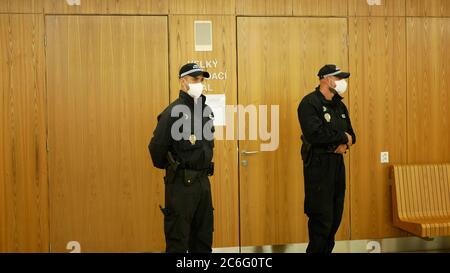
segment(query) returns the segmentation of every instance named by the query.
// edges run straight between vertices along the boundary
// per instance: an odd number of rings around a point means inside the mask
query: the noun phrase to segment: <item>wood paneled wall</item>
[[[348,0],[349,10],[349,16],[405,16],[405,0],[381,0],[382,5],[368,5],[368,0]]]
[[[0,100],[1,104],[0,137],[0,244],[0,252],[45,252],[49,250],[48,229],[48,188],[46,142],[45,101],[45,86],[44,79],[45,71],[43,46],[44,36],[44,26],[43,17],[38,15],[5,15],[0,15]]]
[[[168,89],[168,43],[167,18],[162,16],[47,16],[46,23],[48,36],[47,55],[49,172],[51,189],[50,198],[50,220],[52,251],[63,252],[68,242],[74,240],[79,242],[84,252],[126,251],[137,252],[160,251],[164,247],[163,230],[163,218],[159,206],[164,204],[163,172],[153,167],[146,148],[156,124],[156,117],[169,102]]]
[[[81,0],[81,6],[69,6],[65,0],[41,0],[44,1],[45,13],[52,14],[125,14],[168,14],[168,0],[89,0]]]
[[[0,0],[0,13],[42,13],[43,9],[44,0]]]
[[[450,96],[447,90],[450,83],[450,53],[448,49],[450,45],[450,18],[407,18],[407,79],[408,101],[408,135],[407,139],[408,147],[408,161],[414,163],[437,163],[450,161]]]
[[[0,251],[49,251],[50,238],[63,238],[62,233],[49,235],[49,190],[47,172],[47,107],[55,107],[46,102],[44,33],[44,18],[52,14],[127,15],[166,15],[166,24],[154,30],[157,34],[163,29],[170,29],[170,43],[166,54],[170,69],[166,84],[166,98],[171,90],[172,100],[177,92],[176,75],[180,63],[190,59],[209,59],[219,55],[223,66],[228,72],[228,81],[212,83],[219,91],[222,87],[227,93],[227,104],[237,103],[236,74],[236,17],[244,16],[329,17],[343,17],[348,19],[348,41],[349,67],[351,74],[348,105],[358,134],[358,144],[351,149],[349,169],[350,202],[352,239],[380,238],[405,235],[391,227],[389,188],[386,166],[379,163],[379,153],[383,150],[390,151],[390,162],[442,162],[450,160],[450,137],[449,96],[445,91],[450,73],[448,62],[450,0],[382,0],[382,6],[369,6],[366,0],[223,0],[217,1],[205,0],[81,0],[82,6],[68,6],[65,0],[0,0],[0,123],[2,130],[0,134]],[[239,243],[237,191],[238,168],[236,141],[217,142],[215,160],[219,167],[213,180],[216,220],[215,246],[235,246]],[[212,20],[214,29],[214,54],[204,53],[192,56],[192,23],[194,19]],[[129,244],[130,249],[163,249],[160,211],[149,209],[156,219],[152,238],[144,236],[147,245]],[[146,117],[145,129],[152,130],[155,115],[166,105],[153,102],[152,107],[157,110]],[[149,164],[148,169],[155,183],[159,183],[161,172],[155,172]],[[139,227],[132,227],[133,232],[148,224],[143,220],[138,220]],[[162,185],[151,184],[162,198]],[[54,249],[64,251],[63,240]],[[102,244],[103,249],[114,249],[113,245]],[[114,188],[115,193],[120,193],[122,188]],[[55,52],[48,52],[47,57],[52,57]],[[137,238],[139,231],[130,237]],[[150,205],[142,201],[142,207]]]
[[[337,16],[341,17],[352,16],[450,16],[450,3],[446,0],[381,0],[382,5],[368,5],[367,0],[82,0],[80,6],[69,6],[65,0],[0,0],[0,13],[34,13],[57,14],[146,14],[150,15],[157,14],[183,14],[200,15],[204,14],[225,15],[264,16]]]
[[[296,16],[347,16],[348,6],[348,0],[293,0],[293,15]]]
[[[349,24],[350,60],[350,68],[352,75],[350,79],[350,103],[349,107],[353,126],[357,134],[357,144],[351,150],[350,180],[351,184],[351,220],[352,239],[378,238],[401,235],[392,225],[391,201],[388,174],[388,164],[380,164],[380,152],[385,151],[390,152],[390,163],[404,163],[407,159],[407,130],[406,126],[407,118],[406,65],[406,32],[405,19],[398,17],[350,18]]]
[[[283,16],[288,15],[292,15],[292,8],[293,0],[246,0],[240,1],[242,0],[237,0],[236,5],[236,15],[268,15],[272,16],[276,15]]]
[[[169,0],[169,8],[170,14],[221,14],[219,15],[235,14],[235,5],[242,1],[238,0],[192,0],[188,1],[184,0]]]
[[[406,0],[406,10],[407,16],[450,16],[450,4],[448,0]]]
[[[347,22],[344,18],[259,18],[246,17],[238,19],[238,47],[239,103],[243,105],[279,105],[279,115],[280,141],[277,151],[260,151],[261,141],[245,140],[239,141],[239,151],[259,151],[259,153],[252,156],[240,156],[240,160],[247,160],[249,165],[240,167],[240,195],[241,241],[243,246],[298,243],[307,241],[307,218],[303,212],[304,191],[303,174],[300,159],[300,129],[297,116],[297,107],[302,97],[313,91],[318,84],[317,72],[324,63],[330,62],[337,63],[344,69],[348,68],[348,59],[346,42]],[[338,240],[346,240],[350,238],[349,225],[349,198],[347,198],[342,224],[337,235]]]

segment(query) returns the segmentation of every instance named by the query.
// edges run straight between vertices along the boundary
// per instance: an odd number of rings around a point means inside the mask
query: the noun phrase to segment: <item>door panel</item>
[[[351,100],[350,112],[353,127],[357,134],[357,145],[351,149],[351,198],[352,240],[397,237],[403,235],[392,223],[391,188],[389,184],[389,165],[406,162],[407,158],[407,93],[405,77],[406,73],[406,30],[404,18],[384,17],[359,17],[349,19],[350,48],[351,86],[350,100]],[[381,151],[388,151],[390,164],[380,164],[380,155]]]
[[[79,241],[83,252],[109,251],[120,252],[160,251],[164,249],[163,228],[163,218],[158,205],[163,203],[164,190],[161,171],[153,168],[147,148],[148,143],[156,124],[156,117],[169,102],[167,17],[110,16],[46,16],[46,25],[48,38],[47,53],[49,174],[50,178],[51,251],[65,252],[68,241]]]
[[[45,72],[43,39],[44,35],[44,21],[41,16],[30,14],[0,14],[0,21],[0,190],[0,252],[47,252],[49,244],[48,209],[48,189],[45,114]]]
[[[348,58],[346,42],[347,24],[346,19],[336,18],[238,18],[238,94],[239,104],[245,106],[252,104],[257,105],[279,105],[279,124],[280,132],[278,149],[272,152],[260,152],[260,140],[239,140],[240,162],[240,196],[241,238],[242,246],[270,245],[307,242],[307,219],[303,211],[304,192],[303,187],[303,170],[300,154],[300,130],[297,115],[297,108],[301,99],[318,85],[317,72],[325,63],[336,63],[346,70]],[[346,202],[345,213],[337,239],[349,239],[349,231],[348,205]],[[259,153],[246,156],[241,153],[245,151],[259,151]],[[242,160],[247,160],[247,167],[242,164]]]
[[[449,76],[450,70],[450,55],[448,49],[450,42],[450,18],[408,18],[406,25],[407,49],[407,87],[408,93],[407,108],[408,112],[407,129],[408,163],[441,163],[450,161],[450,109],[449,105],[450,97],[447,88],[450,84]]]

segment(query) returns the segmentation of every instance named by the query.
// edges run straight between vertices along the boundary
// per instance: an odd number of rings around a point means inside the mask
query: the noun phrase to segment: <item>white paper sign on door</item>
[[[225,94],[212,94],[210,95],[206,95],[206,104],[211,107],[212,110],[214,114],[214,126],[224,126],[225,124],[225,116],[226,102],[226,98]]]

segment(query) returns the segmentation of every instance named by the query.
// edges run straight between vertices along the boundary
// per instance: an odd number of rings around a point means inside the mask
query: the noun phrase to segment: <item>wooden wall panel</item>
[[[405,16],[405,0],[381,0],[381,6],[374,5],[370,6],[367,0],[348,0],[349,12],[349,16]]]
[[[450,96],[447,90],[450,83],[450,54],[448,50],[450,43],[450,18],[407,18],[407,77],[408,99],[408,163],[441,163],[450,161]]]
[[[205,94],[226,94],[226,105],[237,105],[236,80],[236,29],[234,16],[175,16],[169,16],[170,50],[170,60],[171,100],[175,100],[179,94],[180,87],[178,77],[179,68],[185,63],[198,60],[200,65],[207,66],[206,61],[217,61],[217,67],[206,67],[205,69],[211,73],[227,72],[227,80],[207,80],[211,90]],[[213,203],[215,207],[215,218],[214,247],[239,246],[238,180],[237,140],[216,140],[214,152],[215,174],[211,179],[213,195]],[[194,52],[194,20],[212,20],[213,51],[207,52]],[[215,132],[224,131],[224,127],[217,127]]]
[[[43,39],[44,35],[44,24],[42,16],[36,15],[0,15],[0,93],[1,99],[0,168],[0,252],[48,252],[48,195],[45,112],[44,100],[45,96],[45,80]]]
[[[47,54],[49,161],[51,221],[51,237],[52,251],[64,253],[67,242],[74,240],[80,242],[82,252],[139,252],[160,251],[164,249],[163,216],[158,206],[164,203],[163,172],[153,167],[147,147],[161,109],[169,103],[167,17],[145,16],[46,16],[46,23],[48,39]]]
[[[81,0],[81,6],[70,6],[63,0],[45,0],[45,13],[50,14],[123,14],[168,14],[168,0]]]
[[[389,151],[390,163],[406,163],[406,112],[406,34],[405,19],[392,17],[388,18],[351,18],[349,22],[350,58],[350,68],[352,75],[350,79],[350,112],[354,128],[357,135],[357,144],[351,150],[351,177],[351,221],[352,239],[373,239],[400,236],[400,232],[392,226],[391,198],[388,171],[389,164],[380,164],[380,152]]]
[[[239,103],[245,106],[252,104],[257,105],[279,105],[280,117],[279,147],[276,151],[261,151],[256,155],[244,157],[240,155],[240,160],[248,160],[248,166],[240,166],[240,193],[241,241],[243,246],[266,245],[275,245],[306,242],[308,238],[307,227],[307,217],[303,212],[304,193],[302,165],[300,154],[300,128],[297,116],[297,107],[303,97],[314,90],[319,83],[317,72],[325,63],[336,63],[344,69],[348,68],[348,59],[346,42],[347,24],[346,19],[334,18],[257,18],[246,17],[238,19],[238,53]],[[349,209],[347,196],[344,217],[337,238],[341,240],[349,239]],[[239,141],[239,151],[259,151],[261,141]]]
[[[348,10],[348,0],[293,0],[293,15],[296,16],[347,16]]]
[[[42,13],[45,0],[0,0],[0,13]]]
[[[235,8],[236,2],[240,2],[242,0],[188,0],[190,1],[182,0],[169,0],[170,5],[169,9],[171,14],[221,14],[219,15],[235,14]]]
[[[406,0],[406,8],[407,16],[450,16],[450,1],[446,0]]]
[[[293,14],[292,8],[293,6],[293,0],[236,0],[236,14],[239,15],[284,15],[289,16]]]
[[[9,47],[7,41],[4,37],[8,35],[9,21],[9,15],[0,15],[0,38],[1,36],[0,45],[0,128],[5,128],[6,124],[6,107],[4,98],[6,93],[8,93],[8,89],[10,85],[9,80]],[[6,153],[6,148],[4,145],[4,133],[3,129],[0,133],[0,252],[5,252],[6,248],[7,236],[6,232],[7,228],[6,205],[6,179],[5,160],[10,157]]]

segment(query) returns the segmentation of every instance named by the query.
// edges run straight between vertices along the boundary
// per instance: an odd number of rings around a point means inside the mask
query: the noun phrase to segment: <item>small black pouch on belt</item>
[[[192,170],[188,169],[183,169],[183,181],[186,186],[190,186],[198,180],[201,173],[201,171]]]

